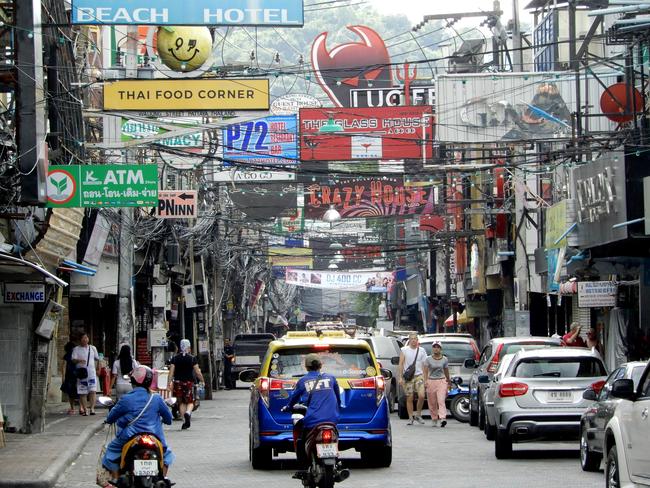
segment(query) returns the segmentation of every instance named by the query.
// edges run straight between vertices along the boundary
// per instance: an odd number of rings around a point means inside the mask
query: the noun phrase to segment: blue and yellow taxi
[[[253,380],[249,409],[249,446],[250,460],[254,469],[266,469],[270,467],[274,456],[293,451],[293,427],[290,413],[281,412],[298,380],[305,375],[304,359],[307,354],[314,353],[319,355],[323,364],[322,371],[334,375],[340,386],[342,407],[340,411],[339,432],[339,450],[353,449],[360,452],[363,463],[375,467],[389,467],[392,461],[392,445],[389,409],[385,393],[386,381],[390,379],[390,372],[381,369],[368,344],[362,340],[350,338],[342,331],[320,331],[289,332],[283,337],[270,343],[262,364],[259,376],[242,374],[240,380]]]

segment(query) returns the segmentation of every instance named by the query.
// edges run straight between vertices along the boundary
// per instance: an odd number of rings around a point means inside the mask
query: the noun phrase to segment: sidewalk
[[[86,443],[101,427],[107,411],[99,408],[96,416],[66,415],[67,403],[62,403],[48,407],[45,432],[38,434],[13,434],[5,433],[7,444],[5,448],[0,448],[0,488],[52,488],[58,478],[80,453]]]

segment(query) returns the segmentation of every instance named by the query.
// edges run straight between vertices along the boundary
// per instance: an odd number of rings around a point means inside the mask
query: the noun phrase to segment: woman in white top
[[[113,364],[111,382],[111,391],[115,384],[117,399],[119,399],[123,395],[132,391],[132,386],[130,380],[124,378],[125,375],[129,375],[138,364],[136,360],[132,357],[130,345],[122,345],[118,356]]]

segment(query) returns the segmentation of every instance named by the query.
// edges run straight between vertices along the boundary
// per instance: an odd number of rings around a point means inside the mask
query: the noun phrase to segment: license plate
[[[569,402],[573,400],[573,395],[571,391],[565,391],[561,390],[559,391],[551,391],[547,393],[547,401],[551,403],[558,403]]]
[[[317,452],[317,456],[320,458],[332,458],[338,456],[338,445],[335,443],[331,443],[327,444],[316,444]]]
[[[158,475],[158,464],[157,460],[134,460],[133,474],[136,476],[154,476]]]

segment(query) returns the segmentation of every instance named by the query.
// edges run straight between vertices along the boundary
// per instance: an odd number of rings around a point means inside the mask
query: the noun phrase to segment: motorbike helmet
[[[140,365],[133,369],[130,375],[131,383],[134,387],[138,386],[143,387],[148,389],[151,386],[154,376],[152,369],[144,365]]]
[[[321,369],[322,363],[318,354],[310,353],[305,358],[305,368],[309,371],[317,371]]]

